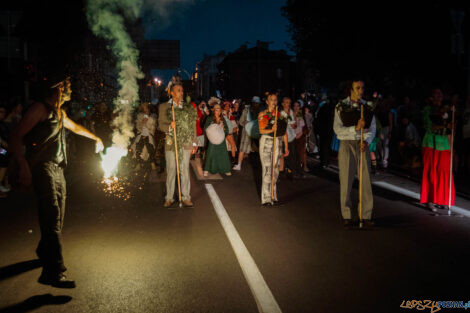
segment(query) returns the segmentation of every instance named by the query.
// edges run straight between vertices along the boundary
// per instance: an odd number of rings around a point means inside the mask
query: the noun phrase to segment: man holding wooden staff
[[[340,188],[340,197],[341,211],[345,228],[349,228],[353,226],[351,214],[351,205],[350,194],[356,173],[359,174],[362,193],[359,196],[360,203],[358,207],[360,223],[364,228],[373,228],[374,224],[372,220],[373,198],[370,177],[370,157],[368,146],[373,139],[376,129],[376,125],[371,105],[362,99],[364,92],[364,81],[357,79],[350,82],[348,86],[350,96],[340,101],[337,105],[335,111],[334,126],[334,130],[340,142],[338,157]],[[361,106],[363,110],[363,118],[361,118]]]
[[[169,91],[171,98],[168,102],[162,103],[159,108],[158,128],[166,134],[165,155],[167,179],[166,180],[166,194],[164,207],[168,208],[172,206],[174,202],[175,184],[178,177],[178,192],[180,203],[186,207],[193,207],[190,195],[190,184],[189,163],[191,154],[195,153],[197,146],[196,139],[197,135],[196,126],[197,114],[195,109],[189,104],[185,104],[183,100],[183,88],[180,82],[172,82],[169,87]]]

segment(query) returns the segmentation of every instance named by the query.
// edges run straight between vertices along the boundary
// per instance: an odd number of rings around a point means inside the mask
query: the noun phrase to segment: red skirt
[[[423,172],[421,190],[421,196],[420,203],[426,203],[430,202],[439,205],[449,205],[449,180],[452,179],[451,184],[452,184],[451,195],[451,205],[454,205],[455,191],[453,177],[451,179],[450,162],[451,155],[450,150],[439,151],[428,147],[422,147],[423,163],[424,167]]]

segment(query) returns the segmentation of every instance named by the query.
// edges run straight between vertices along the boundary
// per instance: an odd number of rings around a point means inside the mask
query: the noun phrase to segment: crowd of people
[[[321,169],[327,167],[336,151],[339,170],[341,211],[345,228],[353,226],[351,193],[356,173],[360,179],[358,214],[360,227],[373,228],[373,199],[370,175],[393,166],[419,172],[421,176],[421,201],[432,210],[449,209],[455,200],[454,174],[467,176],[470,172],[470,98],[463,104],[456,95],[449,98],[438,88],[433,88],[421,102],[406,96],[400,104],[391,94],[383,98],[378,92],[366,95],[364,80],[356,79],[348,82],[345,96],[334,99],[325,94],[318,97],[303,92],[297,100],[271,92],[248,99],[221,99],[214,97],[192,101],[184,92],[182,84],[175,80],[168,88],[169,100],[156,106],[148,103],[140,104],[134,117],[134,137],[129,147],[134,169],[166,170],[166,193],[163,207],[172,208],[175,202],[175,185],[177,181],[179,206],[192,207],[189,165],[191,158],[200,158],[203,176],[218,174],[229,176],[243,169],[245,160],[250,153],[256,153],[261,165],[261,180],[260,201],[263,206],[278,205],[277,182],[279,178],[302,179],[310,170],[307,155],[319,159]],[[60,76],[44,83],[42,97],[24,112],[21,103],[10,108],[0,104],[0,197],[6,197],[10,190],[9,175],[15,176],[15,186],[33,185],[37,194],[41,239],[36,252],[44,266],[39,283],[72,288],[75,284],[63,274],[66,270],[61,253],[61,233],[66,199],[64,171],[68,159],[86,161],[86,154],[92,154],[112,145],[115,114],[105,102],[97,103],[94,110],[69,110],[70,118],[62,106],[71,99],[70,77]],[[80,136],[68,136],[67,130]]]
[[[419,177],[424,166],[422,149],[427,127],[423,114],[426,107],[437,107],[450,114],[450,107],[455,107],[453,170],[457,178],[470,174],[470,98],[463,102],[457,94],[445,95],[440,88],[434,88],[427,97],[416,99],[406,95],[399,98],[392,95],[383,96],[376,92],[370,94],[366,99],[373,102],[376,128],[369,145],[371,174],[391,168]],[[233,171],[240,171],[244,161],[252,151],[259,153],[259,127],[257,120],[259,113],[267,108],[266,97],[254,96],[250,99],[221,99],[214,97],[207,99],[188,100],[197,111],[197,149],[196,156],[202,160],[204,176],[218,173],[230,176]],[[337,158],[339,150],[339,140],[333,129],[334,110],[341,97],[329,97],[325,92],[318,95],[304,92],[297,99],[278,95],[280,118],[286,120],[287,148],[290,152],[290,156],[285,156],[281,153],[279,172],[280,177],[301,178],[309,171],[307,156],[319,159],[321,167],[325,168]],[[158,106],[148,103],[143,103],[137,108],[135,116],[135,136],[130,147],[137,168],[146,166],[155,170],[158,164],[162,169],[165,165],[163,148],[165,137],[162,131],[158,129]],[[0,197],[6,197],[10,188],[7,172],[8,164],[8,144],[9,134],[23,114],[23,107],[19,102],[12,106],[0,105]],[[113,112],[110,105],[105,102],[101,102],[89,109],[82,109],[71,113],[72,118],[102,138],[105,146],[111,146]],[[92,145],[86,140],[69,136],[68,145],[72,151],[71,156],[84,161],[81,151],[92,151]],[[225,135],[224,140],[216,144],[208,140],[207,133],[217,129],[212,124],[220,125]]]

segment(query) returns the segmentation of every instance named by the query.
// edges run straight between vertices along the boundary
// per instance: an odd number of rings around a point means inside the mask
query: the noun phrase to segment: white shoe
[[[241,170],[241,164],[238,164],[236,165],[231,169],[239,171]]]
[[[226,176],[231,176],[231,172],[227,172],[229,173],[225,173]]]
[[[0,185],[0,191],[6,193],[10,191],[10,188],[6,187],[2,185]]]

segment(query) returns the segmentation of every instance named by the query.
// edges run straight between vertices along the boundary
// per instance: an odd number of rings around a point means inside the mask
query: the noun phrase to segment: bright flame
[[[122,157],[126,156],[128,152],[127,149],[125,149],[113,146],[106,149],[106,151],[102,156],[101,166],[104,172],[104,178],[108,178],[114,173],[119,162]]]

